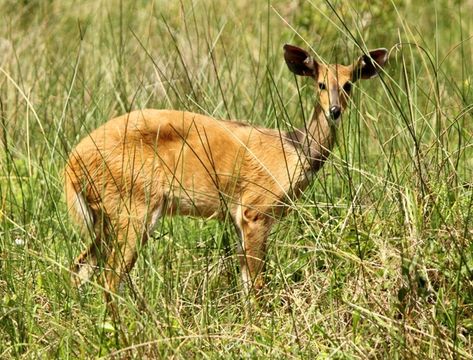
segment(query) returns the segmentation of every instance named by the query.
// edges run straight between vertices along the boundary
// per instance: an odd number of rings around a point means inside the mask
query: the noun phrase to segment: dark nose
[[[332,106],[330,109],[330,114],[333,120],[337,120],[340,116],[341,114],[341,110],[340,106]]]

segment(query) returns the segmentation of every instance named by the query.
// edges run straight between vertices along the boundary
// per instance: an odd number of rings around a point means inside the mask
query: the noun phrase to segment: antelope
[[[354,81],[374,78],[387,61],[388,53],[384,48],[377,49],[363,55],[350,66],[320,63],[305,50],[287,43],[284,47],[284,57],[290,71],[297,75],[309,77],[315,81],[315,108],[311,121],[304,128],[286,132],[274,129],[250,126],[242,122],[218,120],[201,114],[174,110],[137,110],[110,120],[86,136],[70,153],[65,170],[65,189],[67,205],[77,223],[92,234],[92,244],[76,258],[71,270],[73,284],[79,286],[90,279],[99,267],[103,269],[102,278],[106,301],[109,305],[123,277],[131,271],[137,259],[137,247],[146,243],[162,216],[184,215],[196,217],[224,219],[230,217],[238,233],[239,242],[237,251],[245,293],[252,291],[259,292],[264,286],[263,270],[268,236],[275,221],[285,215],[291,202],[299,196],[329,156],[334,146],[337,126],[349,101]]]

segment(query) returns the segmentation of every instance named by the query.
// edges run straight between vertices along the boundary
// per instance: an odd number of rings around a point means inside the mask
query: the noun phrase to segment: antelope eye
[[[326,89],[326,85],[323,83],[318,83],[318,86],[320,90],[325,90]]]
[[[343,86],[343,90],[347,93],[349,93],[351,90],[352,86],[351,82],[346,82]]]

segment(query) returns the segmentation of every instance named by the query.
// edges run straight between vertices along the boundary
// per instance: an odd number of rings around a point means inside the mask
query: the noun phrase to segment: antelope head
[[[384,48],[379,48],[361,56],[352,65],[329,64],[321,63],[315,60],[307,51],[295,46],[286,44],[284,47],[284,54],[285,60],[290,70],[297,75],[313,77],[316,85],[316,91],[319,103],[326,117],[337,123],[341,115],[348,103],[352,90],[352,84],[359,79],[369,79],[378,75],[379,69],[383,67],[387,60],[388,51]]]

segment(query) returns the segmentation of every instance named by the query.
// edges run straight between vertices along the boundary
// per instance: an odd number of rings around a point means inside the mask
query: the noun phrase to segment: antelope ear
[[[384,67],[388,59],[388,50],[384,48],[380,48],[371,51],[367,54],[362,55],[353,66],[354,66],[353,73],[353,77],[352,81],[356,81],[359,79],[369,79],[377,76],[380,68]]]
[[[312,58],[308,52],[298,47],[292,45],[286,44],[284,47],[284,57],[287,65],[290,70],[297,75],[306,76],[310,76],[315,77],[317,73],[317,62]]]

